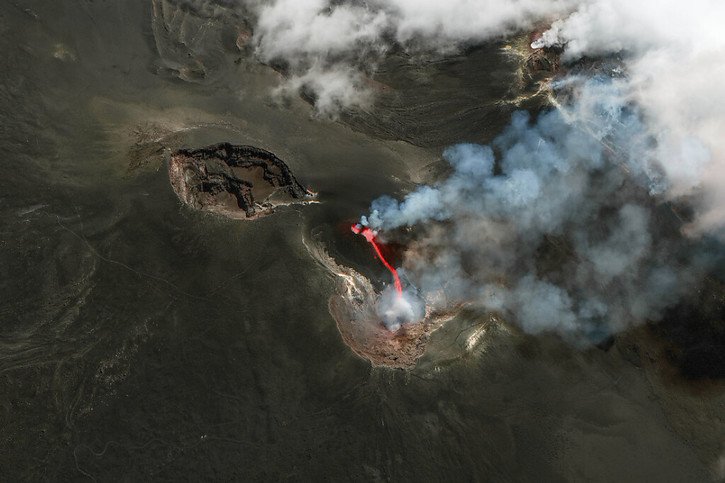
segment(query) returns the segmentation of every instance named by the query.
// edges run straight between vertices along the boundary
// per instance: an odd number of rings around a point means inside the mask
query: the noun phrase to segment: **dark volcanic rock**
[[[315,194],[302,186],[285,163],[271,152],[251,146],[223,143],[194,150],[179,150],[173,154],[169,163],[169,173],[171,184],[181,201],[196,209],[213,212],[237,219],[251,219],[271,214],[276,206],[310,202]]]
[[[541,48],[539,49],[532,49],[525,62],[526,70],[529,76],[534,77],[541,75],[548,75],[555,74],[560,70],[561,64],[560,56],[562,52],[558,49],[550,48]]]
[[[653,331],[668,343],[667,354],[669,359],[687,379],[725,379],[725,283],[711,276],[703,284],[697,294],[683,301],[669,310],[661,322],[652,326]]]

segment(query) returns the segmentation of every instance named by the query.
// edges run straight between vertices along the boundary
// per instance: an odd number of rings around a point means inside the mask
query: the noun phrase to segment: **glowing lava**
[[[376,233],[368,227],[365,227],[359,224],[355,224],[350,227],[353,233],[362,235],[373,247],[377,256],[384,265],[391,273],[393,277],[396,291],[399,297],[402,296],[402,285],[396,269],[388,263],[381,251],[375,239],[376,237]]]

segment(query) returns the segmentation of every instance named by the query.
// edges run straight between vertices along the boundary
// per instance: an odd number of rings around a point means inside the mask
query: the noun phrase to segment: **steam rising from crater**
[[[377,301],[375,309],[377,314],[388,329],[392,331],[396,331],[404,324],[421,322],[425,315],[425,302],[417,295],[413,289],[406,289],[400,294],[389,285],[380,295]]]
[[[470,302],[484,309],[504,311],[530,332],[555,330],[576,340],[597,340],[633,323],[656,318],[707,271],[712,257],[701,248],[702,239],[722,237],[725,217],[725,38],[721,31],[725,4],[717,0],[670,1],[582,0],[465,1],[405,0],[375,1],[278,0],[270,4],[256,4],[259,20],[255,30],[256,53],[265,61],[283,61],[291,73],[283,89],[307,89],[315,93],[320,112],[365,106],[374,101],[365,87],[365,76],[374,75],[376,63],[393,47],[435,57],[544,22],[551,26],[532,47],[559,47],[565,62],[596,58],[604,59],[593,74],[583,69],[551,83],[558,107],[533,119],[525,113],[516,113],[509,128],[489,146],[462,144],[448,148],[443,155],[452,167],[451,177],[435,186],[421,186],[399,201],[389,197],[377,199],[361,223],[387,231],[408,225],[417,228],[403,265],[409,278],[425,295],[443,289],[449,302]]]
[[[378,62],[391,48],[401,48],[422,55],[444,56],[463,46],[480,43],[546,22],[552,25],[534,45],[540,47],[557,45],[563,48],[564,61],[575,61],[583,57],[618,56],[623,74],[618,85],[622,103],[636,103],[640,110],[647,134],[653,139],[652,150],[642,160],[644,170],[656,165],[668,182],[667,195],[670,199],[692,196],[699,197],[697,209],[701,214],[689,228],[693,234],[721,230],[725,224],[725,165],[725,74],[725,38],[720,29],[725,14],[725,3],[718,0],[669,1],[649,0],[522,0],[514,2],[499,0],[456,0],[445,2],[434,0],[375,0],[366,2],[317,0],[277,0],[272,2],[246,1],[259,17],[253,31],[257,55],[267,62],[282,62],[288,66],[289,77],[277,92],[293,92],[304,89],[315,95],[318,112],[333,116],[340,109],[365,107],[375,102],[364,77],[374,74]]]
[[[528,332],[557,331],[577,342],[598,340],[633,323],[658,318],[702,273],[708,259],[677,230],[683,224],[665,201],[670,182],[651,156],[657,144],[642,120],[642,113],[621,94],[621,81],[601,77],[564,85],[573,101],[534,120],[523,111],[514,115],[510,127],[489,146],[460,144],[443,152],[454,172],[438,185],[420,187],[399,201],[387,196],[374,201],[369,214],[360,221],[376,230],[392,230],[404,226],[418,227],[404,264],[408,276],[424,294],[443,289],[449,302],[471,303],[482,309],[506,312]]]
[[[647,157],[657,161],[669,181],[668,196],[672,198],[695,194],[704,198],[698,208],[702,212],[691,229],[700,233],[718,231],[721,236],[725,220],[725,192],[722,188],[725,178],[725,86],[725,38],[722,34],[722,21],[725,17],[725,3],[715,0],[696,0],[691,2],[646,0],[634,2],[623,0],[595,0],[584,3],[571,14],[556,21],[542,37],[541,45],[564,47],[564,60],[574,61],[583,57],[617,54],[624,60],[626,79],[623,94],[639,106],[647,120],[648,130],[656,139],[656,150]]]

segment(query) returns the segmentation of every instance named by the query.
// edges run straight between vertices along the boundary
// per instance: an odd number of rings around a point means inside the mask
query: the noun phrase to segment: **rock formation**
[[[300,184],[286,164],[271,152],[251,146],[222,143],[194,150],[183,149],[175,152],[169,161],[169,173],[171,184],[179,199],[187,205],[198,210],[213,212],[237,219],[253,219],[273,213],[275,207],[289,204],[310,202],[315,195]]]

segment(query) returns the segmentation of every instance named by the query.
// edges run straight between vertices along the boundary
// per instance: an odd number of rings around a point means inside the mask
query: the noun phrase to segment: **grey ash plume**
[[[501,311],[531,334],[553,330],[578,343],[596,342],[632,324],[658,319],[705,271],[708,260],[698,249],[698,243],[681,234],[685,223],[678,216],[677,207],[667,200],[668,181],[655,163],[644,163],[658,142],[650,134],[637,107],[623,99],[618,79],[600,77],[565,86],[572,91],[571,103],[542,114],[535,120],[523,111],[514,115],[510,127],[489,146],[463,144],[450,147],[443,154],[453,171],[448,178],[435,185],[421,186],[398,201],[387,196],[374,201],[370,212],[361,222],[392,236],[402,227],[413,227],[413,241],[403,264],[407,276],[424,294],[441,293],[446,304],[468,303],[486,311]]]

